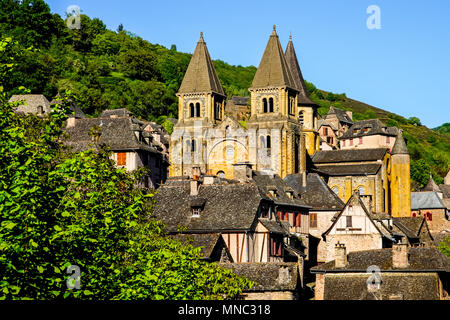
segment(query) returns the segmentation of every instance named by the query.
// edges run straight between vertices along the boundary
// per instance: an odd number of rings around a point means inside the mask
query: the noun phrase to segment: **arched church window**
[[[191,141],[190,140],[186,140],[186,150],[189,150],[190,152],[191,148]]]
[[[196,104],[196,111],[195,109],[196,113],[195,111],[196,115],[194,116],[199,117],[200,117],[200,104],[198,101]]]
[[[194,139],[192,139],[191,144],[191,152],[195,152],[196,150],[196,140]]]
[[[301,111],[299,112],[299,116],[298,120],[299,118],[299,122],[302,126],[304,123],[304,115],[303,111]]]
[[[219,171],[218,170],[217,175],[220,179],[224,179],[225,178],[225,174],[224,171]]]
[[[195,117],[195,108],[193,103],[190,103],[189,108],[190,106],[190,117]]]
[[[269,106],[268,110],[269,108],[268,112],[274,112],[274,102],[273,98],[269,98]]]
[[[271,148],[271,138],[269,134],[266,138],[266,148]]]
[[[268,112],[268,108],[267,99],[265,98],[262,99],[263,105],[263,112],[266,113]]]
[[[260,139],[260,148],[265,148],[266,144],[265,145],[265,140],[264,136],[261,136]]]

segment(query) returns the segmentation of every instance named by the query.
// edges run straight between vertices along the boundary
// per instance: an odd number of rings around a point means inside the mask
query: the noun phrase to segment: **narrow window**
[[[353,139],[348,140],[350,141],[350,146],[353,146]]]
[[[265,140],[264,136],[261,136],[260,139],[260,148],[265,148],[266,146]]]
[[[359,140],[359,144],[363,144],[363,137],[360,137]]]
[[[388,136],[386,136],[386,144],[390,144],[390,137]]]
[[[269,98],[269,112],[274,112],[274,102],[273,98]]]
[[[299,122],[302,126],[304,123],[304,114],[301,110],[301,112],[299,112]]]
[[[194,139],[192,139],[191,144],[191,152],[195,152],[196,150],[196,140]]]
[[[192,211],[192,217],[200,217],[200,210],[201,212],[200,208],[193,208]]]
[[[271,138],[269,134],[266,138],[266,148],[271,148]]]
[[[343,145],[345,148],[346,142],[346,140],[343,140]]]
[[[194,104],[192,103],[190,103],[190,117],[195,117],[195,111]]]
[[[191,151],[191,142],[192,141],[188,140],[186,142],[186,149],[190,151]]]
[[[317,228],[317,214],[315,213],[311,213],[310,216],[310,228]]]
[[[200,103],[197,102],[196,105],[196,117],[200,117]]]
[[[267,99],[265,98],[263,98],[263,112],[265,113],[269,112],[268,111]]]
[[[324,128],[324,135],[327,136],[328,136],[328,128]]]
[[[126,164],[126,153],[124,152],[118,152],[117,155],[117,165],[121,166],[125,166]]]
[[[346,216],[346,226],[347,228],[351,228],[352,226],[352,216]]]
[[[296,213],[296,217],[295,226],[300,227],[301,227],[301,215],[302,217],[301,213]]]

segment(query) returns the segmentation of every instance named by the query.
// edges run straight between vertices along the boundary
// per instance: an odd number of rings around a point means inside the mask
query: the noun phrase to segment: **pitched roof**
[[[201,33],[200,39],[193,54],[186,72],[180,87],[178,93],[200,93],[213,92],[224,96],[225,94],[215,70],[213,63],[210,57],[209,52],[203,37],[203,33]]]
[[[450,198],[450,185],[441,184],[440,186],[439,184],[439,187],[441,191],[443,194],[443,198]]]
[[[190,244],[195,247],[202,247],[201,250],[202,256],[205,258],[209,258],[211,257],[216,246],[221,239],[219,239],[223,236],[219,233],[207,233],[203,234],[182,234],[170,235],[175,239],[181,242],[186,244]]]
[[[301,199],[308,205],[312,207],[312,210],[331,211],[341,210],[344,208],[345,204],[329,187],[317,173],[309,173],[307,177],[307,181],[306,188],[302,186],[302,174],[292,174],[285,177],[284,181],[296,191],[301,194]]]
[[[278,221],[274,220],[270,220],[266,218],[259,218],[258,221],[261,222],[262,225],[269,230],[270,233],[280,234],[284,235],[288,235],[289,233],[289,229],[285,229],[285,226],[279,223]]]
[[[84,119],[77,119],[73,127],[68,127],[66,131],[69,137],[65,140],[65,144],[70,147],[76,152],[92,148],[94,149],[93,138],[89,133],[92,128],[96,127],[100,128],[100,136],[97,144],[107,145],[112,151],[139,150],[144,150],[150,152],[157,153],[157,149],[153,145],[149,145],[138,140],[134,131],[142,132],[142,127],[138,124],[134,123],[132,118],[86,118]]]
[[[423,189],[422,191],[427,191],[442,192],[438,185],[435,182],[431,175],[430,174],[430,179],[429,179],[427,184]]]
[[[336,150],[322,151],[318,151],[313,155],[312,161],[316,164],[332,163],[347,162],[372,161],[380,160],[384,159],[384,157],[388,150],[387,148],[375,148],[371,149],[358,149]]]
[[[378,172],[381,167],[381,164],[375,163],[368,163],[370,164],[346,165],[337,164],[335,165],[323,165],[316,167],[318,168],[313,170],[319,172],[328,176],[332,176],[365,175],[374,175]]]
[[[118,109],[109,109],[105,110],[101,113],[100,118],[121,117],[129,117],[133,116],[133,113],[127,109],[125,108],[120,108]]]
[[[410,240],[420,240],[424,241],[433,240],[433,236],[430,234],[427,223],[425,217],[400,217],[398,218],[392,218],[393,222],[394,228],[398,228],[398,230],[405,234]],[[423,236],[424,232],[425,229],[425,236]]]
[[[285,262],[281,263],[277,262],[272,262],[268,263],[220,263],[219,266],[230,269],[239,276],[243,276],[257,283],[253,287],[247,290],[248,292],[259,291],[296,291],[300,284],[298,267],[296,262]]]
[[[335,268],[335,262],[334,260],[315,267],[311,268],[311,273],[326,272],[366,272],[368,267],[372,265],[378,266],[382,272],[399,271],[403,272],[410,271],[408,272],[439,271],[450,272],[450,261],[445,255],[435,248],[413,247],[408,247],[409,261],[409,266],[406,268],[398,269],[394,269],[392,263],[392,249],[388,248],[372,250],[352,252],[348,253],[348,264],[343,268]]]
[[[288,64],[296,87],[299,91],[299,96],[298,100],[299,104],[315,104],[309,97],[307,92],[305,83],[302,74],[293,44],[291,35],[288,43],[285,53],[286,60]]]
[[[344,122],[352,125],[353,121],[346,112],[346,111],[343,110],[335,107],[331,105],[329,111],[327,115],[336,115],[337,119],[341,122]]]
[[[394,127],[388,127],[378,119],[366,119],[368,120],[363,120],[355,122],[339,139],[345,139],[359,137],[375,135],[383,135],[396,137],[398,134],[398,128]],[[365,128],[369,129],[366,133],[364,130]],[[357,131],[355,134],[355,129]]]
[[[426,209],[445,209],[446,207],[443,203],[439,196],[436,192],[427,191],[425,192],[412,192],[411,195],[411,210]]]
[[[42,107],[43,114],[48,114],[51,112],[50,103],[44,95],[40,94],[28,94],[24,95],[14,95],[10,98],[9,102],[17,102],[23,100],[23,104],[17,106],[15,112],[28,114],[26,113],[38,114],[38,107]]]
[[[209,185],[200,185],[197,196],[190,196],[190,179],[178,180],[170,179],[163,185],[162,185],[155,196],[156,201],[154,215],[164,223],[170,232],[176,232],[178,226],[187,226],[187,232],[220,232],[226,230],[249,230],[253,227],[261,201],[265,200],[270,201],[259,192],[258,186],[254,183],[240,183],[223,181]],[[198,198],[206,199],[202,210],[199,217],[192,217],[192,212],[191,201]]]
[[[318,121],[318,129],[319,129],[323,126],[328,126],[332,128],[334,130],[339,130],[333,125],[335,124],[326,121],[325,119],[321,118]]]
[[[292,76],[277,34],[276,34],[275,25],[273,31],[270,37],[256,73],[250,89],[254,88],[277,87],[288,87],[295,90],[297,87]]]
[[[391,151],[391,153],[392,155],[397,154],[409,154],[409,152],[405,141],[403,135],[402,130],[399,130],[398,133],[395,143]]]

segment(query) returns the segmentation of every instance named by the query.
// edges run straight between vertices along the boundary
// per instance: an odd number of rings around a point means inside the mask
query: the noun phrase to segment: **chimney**
[[[192,169],[192,179],[195,180],[200,180],[201,176],[201,170],[199,166],[194,166]]]
[[[346,111],[347,114],[352,121],[353,121],[353,112],[351,111]]]
[[[252,165],[246,162],[242,163],[239,163],[233,164],[234,170],[234,179],[243,182],[247,181],[252,178]]]
[[[210,185],[214,184],[215,178],[217,178],[213,175],[205,175],[203,179],[203,184],[206,185]]]
[[[307,184],[307,175],[306,171],[303,171],[302,174],[302,187],[306,188]]]
[[[394,244],[392,248],[392,265],[394,269],[399,269],[406,268],[409,266],[408,257],[408,248],[406,243],[397,243],[399,244]]]
[[[74,117],[70,117],[67,119],[66,128],[70,128],[74,127],[76,122],[76,118]]]
[[[200,183],[200,181],[198,180],[191,180],[190,183],[190,195],[193,196],[197,196],[198,194]]]
[[[347,264],[347,259],[346,248],[345,244],[342,243],[342,244],[338,242],[335,246],[335,268],[345,268]]]

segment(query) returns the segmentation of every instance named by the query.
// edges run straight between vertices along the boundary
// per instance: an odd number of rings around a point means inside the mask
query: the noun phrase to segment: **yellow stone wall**
[[[391,213],[393,217],[411,217],[411,201],[410,178],[410,156],[407,154],[401,154],[397,155],[391,155],[391,184],[390,188],[391,194]]]

